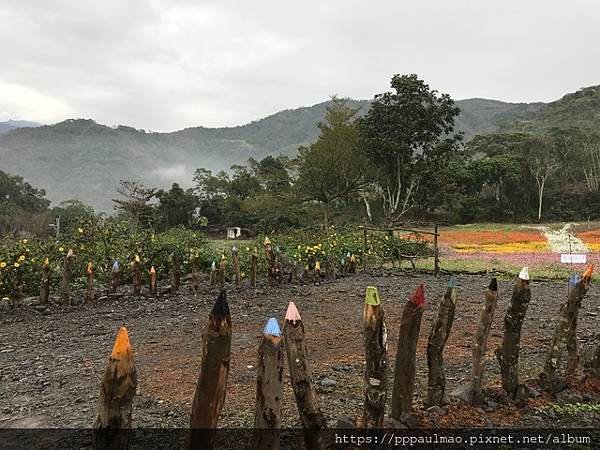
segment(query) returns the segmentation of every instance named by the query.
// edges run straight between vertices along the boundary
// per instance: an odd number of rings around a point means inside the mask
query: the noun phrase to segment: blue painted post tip
[[[278,322],[276,318],[270,318],[267,323],[263,331],[263,334],[268,335],[276,336],[280,336],[281,335],[281,331]]]

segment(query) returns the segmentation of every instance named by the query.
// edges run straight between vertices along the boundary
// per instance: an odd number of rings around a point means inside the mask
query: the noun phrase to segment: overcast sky
[[[593,0],[417,0],[361,1],[341,0],[263,1],[141,0],[0,0],[0,121],[11,118],[53,123],[69,118],[90,118],[108,125],[124,124],[156,131],[176,130],[188,126],[234,126],[289,108],[311,105],[326,100],[331,93],[363,99],[387,89],[393,73],[416,73],[437,90],[451,94],[455,99],[482,97],[514,101],[551,101],[583,86],[600,84],[599,32],[600,2]]]

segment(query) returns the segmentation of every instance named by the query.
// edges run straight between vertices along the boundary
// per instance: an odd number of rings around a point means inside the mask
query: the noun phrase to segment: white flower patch
[[[552,251],[558,253],[587,253],[589,250],[583,241],[569,232],[570,228],[575,224],[569,223],[563,226],[560,230],[554,230],[544,226],[540,227],[541,232],[546,238]]]

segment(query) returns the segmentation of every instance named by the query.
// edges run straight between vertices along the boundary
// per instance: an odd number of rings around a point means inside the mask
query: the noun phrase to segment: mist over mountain
[[[12,120],[8,119],[10,120],[0,122],[0,133],[5,133],[12,130],[19,128],[28,127],[37,127],[41,125],[40,123],[22,120]]]
[[[168,133],[147,132],[126,126],[109,127],[87,119],[70,119],[54,125],[39,126],[30,122],[14,121],[0,123],[0,157],[0,169],[23,177],[33,185],[46,189],[48,198],[55,203],[74,197],[92,205],[99,211],[111,211],[119,179],[138,179],[151,186],[168,187],[173,181],[189,187],[195,168],[205,167],[215,171],[228,168],[233,164],[244,164],[251,157],[259,159],[269,154],[283,154],[294,156],[299,146],[309,144],[317,138],[319,131],[316,124],[322,120],[329,101],[311,106],[282,111],[242,126],[219,128],[194,127]],[[600,87],[589,87],[550,103],[513,103],[477,98],[456,101],[461,112],[456,121],[456,130],[464,132],[467,140],[475,135],[515,129],[530,130],[555,126],[579,125],[590,127],[600,125]],[[363,100],[350,102],[364,114],[368,110],[370,101]]]

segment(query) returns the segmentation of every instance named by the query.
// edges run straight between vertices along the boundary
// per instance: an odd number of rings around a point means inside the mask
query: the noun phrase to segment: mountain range
[[[190,187],[195,169],[201,166],[215,171],[228,168],[233,164],[243,164],[251,157],[259,159],[269,154],[295,155],[298,146],[309,144],[317,138],[319,131],[316,124],[323,120],[328,101],[311,106],[282,111],[242,126],[217,128],[194,127],[167,133],[148,132],[125,126],[109,127],[88,119],[71,119],[52,125],[12,121],[0,123],[0,170],[22,176],[34,186],[46,189],[48,198],[55,204],[63,200],[77,198],[95,207],[97,211],[111,211],[119,179],[139,179],[149,186],[168,187],[173,181]],[[517,129],[528,131],[549,127],[572,126],[598,127],[600,123],[600,85],[583,89],[550,103],[512,103],[479,98],[456,101],[461,112],[456,121],[456,129],[463,132],[467,140],[477,135]],[[352,100],[351,104],[363,114],[369,109],[370,100]]]

